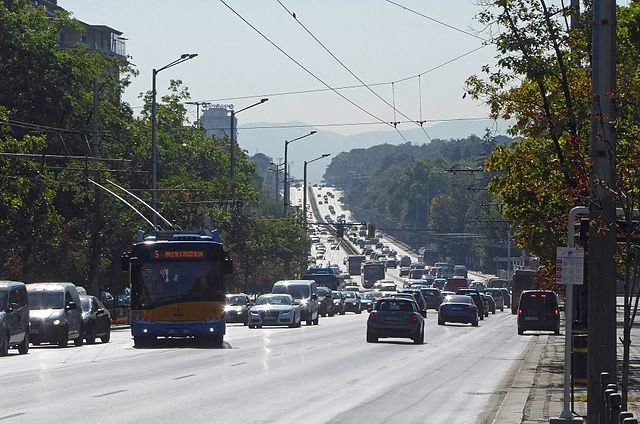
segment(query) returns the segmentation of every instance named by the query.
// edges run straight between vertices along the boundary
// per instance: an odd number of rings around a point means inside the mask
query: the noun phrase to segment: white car
[[[301,327],[301,313],[300,306],[294,303],[293,297],[288,294],[266,294],[259,296],[256,300],[255,305],[250,308],[249,313],[249,320],[248,324],[249,328],[258,328],[269,325],[296,327]]]

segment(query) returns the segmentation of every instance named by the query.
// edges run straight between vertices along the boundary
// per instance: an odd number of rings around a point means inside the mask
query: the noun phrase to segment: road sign
[[[584,277],[584,251],[582,248],[562,247],[557,247],[556,266],[556,280],[558,284],[571,285],[582,285]]]

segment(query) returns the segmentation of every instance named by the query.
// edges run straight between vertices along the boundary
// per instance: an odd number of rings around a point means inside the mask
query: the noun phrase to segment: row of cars
[[[41,283],[27,284],[15,281],[0,281],[0,356],[6,356],[11,348],[16,348],[20,354],[27,354],[30,344],[53,343],[65,348],[71,339],[76,346],[81,346],[85,341],[91,345],[98,337],[104,344],[110,340],[111,322],[110,313],[96,297],[86,295],[85,291],[71,283]]]

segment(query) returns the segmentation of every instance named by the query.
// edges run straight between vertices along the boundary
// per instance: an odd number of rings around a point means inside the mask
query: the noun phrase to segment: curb
[[[529,398],[530,392],[533,387],[538,366],[544,346],[548,343],[548,336],[544,335],[536,338],[537,339],[524,355],[520,365],[515,372],[514,378],[506,383],[508,387],[506,394],[499,406],[491,423],[493,424],[508,423],[521,423],[524,418],[524,413],[525,407]]]

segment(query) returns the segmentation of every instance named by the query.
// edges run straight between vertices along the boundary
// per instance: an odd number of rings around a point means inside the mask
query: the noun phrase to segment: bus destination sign
[[[154,252],[154,258],[160,260],[183,259],[202,259],[206,257],[206,252],[203,250],[163,250],[155,249]]]

